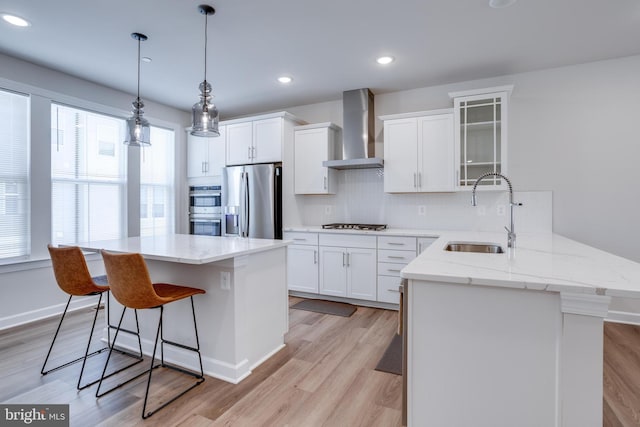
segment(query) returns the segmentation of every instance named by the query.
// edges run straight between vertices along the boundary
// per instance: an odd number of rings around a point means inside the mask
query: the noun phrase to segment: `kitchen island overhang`
[[[401,276],[407,279],[407,385],[408,425],[422,425],[428,420],[436,425],[602,426],[603,358],[603,322],[612,296],[640,297],[640,264],[613,255],[554,234],[519,235],[518,248],[502,254],[453,253],[443,250],[450,241],[495,242],[507,247],[504,233],[461,232],[443,232],[437,241],[403,270]]]
[[[231,237],[218,237],[176,234],[172,235],[83,242],[78,245],[88,251],[136,252],[144,256],[153,282],[165,282],[201,288],[207,292],[194,298],[204,372],[208,375],[232,383],[237,383],[251,374],[253,369],[284,347],[284,336],[288,329],[288,296],[286,284],[286,247],[290,241]],[[195,344],[189,301],[180,301],[165,307],[164,335],[167,339]],[[148,355],[152,353],[158,313],[153,310],[144,310],[139,313],[143,352]],[[197,356],[178,348],[166,347],[164,357],[168,362],[195,371],[199,370]],[[122,333],[118,338],[117,346],[133,350],[137,349],[137,338]],[[110,311],[112,318],[116,318],[122,306],[111,296]],[[135,320],[132,314],[126,314],[124,327],[135,331]],[[104,340],[108,336],[105,327]]]

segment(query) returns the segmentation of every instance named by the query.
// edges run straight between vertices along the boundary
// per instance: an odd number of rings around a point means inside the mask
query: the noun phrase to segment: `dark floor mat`
[[[299,302],[290,307],[290,308],[303,310],[346,317],[349,317],[356,311],[357,307],[351,304],[345,303],[313,299],[308,299]]]
[[[398,375],[402,375],[402,337],[396,333],[376,366],[375,370],[386,372]]]

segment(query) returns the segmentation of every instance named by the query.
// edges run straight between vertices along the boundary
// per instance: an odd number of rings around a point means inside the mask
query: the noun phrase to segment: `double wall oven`
[[[190,234],[199,235],[220,236],[222,232],[221,186],[189,186],[189,206]]]

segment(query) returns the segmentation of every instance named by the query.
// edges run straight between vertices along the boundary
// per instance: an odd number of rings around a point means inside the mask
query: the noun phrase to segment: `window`
[[[52,243],[57,244],[71,244],[83,241],[120,238],[125,236],[126,170],[126,147],[122,142],[125,136],[125,121],[117,118],[61,105],[52,104],[51,114],[52,132],[51,151],[52,173]]]
[[[30,250],[29,191],[29,96],[0,90],[0,259],[28,256]]]
[[[141,153],[140,178],[141,185],[140,192],[140,232],[141,236],[169,234],[174,232],[174,166],[175,136],[173,131],[155,127],[151,127],[151,147],[143,149]]]

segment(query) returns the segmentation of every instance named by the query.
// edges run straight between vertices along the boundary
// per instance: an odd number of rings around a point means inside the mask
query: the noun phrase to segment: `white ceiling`
[[[345,90],[368,87],[376,94],[626,56],[640,54],[640,0],[518,0],[513,6],[502,9],[490,9],[487,0],[400,0],[393,2],[377,0],[209,0],[205,3],[215,7],[217,13],[209,18],[208,79],[213,85],[214,100],[224,118],[338,99]],[[136,89],[137,42],[130,37],[131,32],[142,32],[150,38],[142,44],[142,55],[151,57],[154,61],[142,64],[141,97],[186,110],[198,100],[198,86],[204,75],[204,17],[197,8],[204,0],[0,0],[0,12],[10,12],[31,20],[32,26],[25,29],[15,28],[0,20],[0,52],[134,94]],[[397,61],[386,67],[378,65],[374,58],[383,54],[393,55]],[[285,87],[275,80],[281,74],[292,75],[294,82]]]

